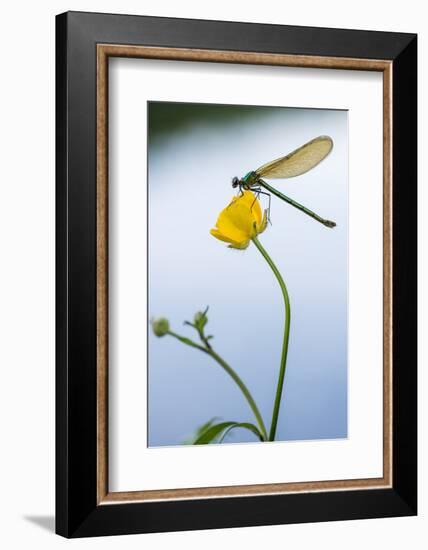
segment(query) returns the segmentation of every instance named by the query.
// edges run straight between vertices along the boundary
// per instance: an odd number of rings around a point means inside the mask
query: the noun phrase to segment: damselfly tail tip
[[[336,223],[332,221],[328,220],[325,220],[324,223],[325,226],[331,228],[332,228],[336,227]]]

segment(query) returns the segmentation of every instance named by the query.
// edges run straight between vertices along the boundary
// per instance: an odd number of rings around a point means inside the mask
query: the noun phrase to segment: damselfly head
[[[233,176],[232,182],[232,186],[233,188],[237,188],[239,185],[239,178],[235,176],[234,178]]]

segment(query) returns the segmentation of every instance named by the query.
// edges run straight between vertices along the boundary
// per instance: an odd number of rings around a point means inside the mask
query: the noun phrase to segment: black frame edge
[[[57,228],[57,307],[56,311],[57,349],[56,379],[57,397],[56,449],[57,457],[56,480],[56,532],[65,537],[71,537],[78,527],[97,506],[96,486],[97,450],[96,429],[96,136],[96,94],[85,95],[96,82],[95,48],[89,48],[86,40],[91,34],[91,29],[82,29],[80,23],[68,12],[56,16],[56,41],[57,45],[56,70],[57,111],[56,128],[57,168],[56,174]]]
[[[413,36],[412,40],[393,62],[393,270],[393,360],[394,364],[393,377],[393,462],[394,466],[393,485],[396,490],[413,511],[417,515],[417,36]]]
[[[294,55],[307,55],[392,60],[396,58],[414,38],[416,34],[369,30],[292,26],[286,25],[176,18],[118,14],[68,11],[67,14],[71,25],[79,31],[81,37],[93,39],[97,42],[116,44],[122,43],[155,46],[277,53],[279,44],[283,53]]]
[[[67,241],[67,104],[67,27],[66,14],[62,14],[56,17],[56,56],[55,60],[56,82],[56,99],[55,103],[56,127],[56,163],[55,167],[56,183],[55,195],[56,209],[56,314],[56,351],[56,375],[55,379],[56,397],[55,401],[56,419],[55,429],[56,447],[56,464],[55,473],[56,487],[55,510],[55,528],[57,533],[64,536],[68,536],[68,505],[67,501],[68,487],[67,478],[68,466],[67,457],[68,453],[67,434],[67,316],[67,256],[68,252]]]
[[[192,500],[176,502],[130,503],[101,505],[72,533],[72,538],[115,535],[214,529],[302,523],[314,523],[326,521],[336,521],[413,516],[414,512],[394,489],[370,489],[351,491],[334,491],[328,494],[328,503],[326,507],[326,493],[316,493]]]

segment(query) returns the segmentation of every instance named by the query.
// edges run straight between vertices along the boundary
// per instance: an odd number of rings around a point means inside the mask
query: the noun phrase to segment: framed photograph
[[[417,37],[409,34],[70,12],[57,16],[57,386],[56,434],[57,444],[57,534],[74,537],[415,515],[417,510],[416,325],[416,97]]]

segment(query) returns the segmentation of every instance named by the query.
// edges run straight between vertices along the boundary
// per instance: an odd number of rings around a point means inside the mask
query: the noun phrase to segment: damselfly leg
[[[255,197],[251,207],[251,210],[261,194],[267,196],[268,198],[267,219],[267,220],[272,226],[271,217],[270,219],[271,205],[271,194],[264,191],[262,191],[261,187],[252,187],[251,190],[255,195]]]

